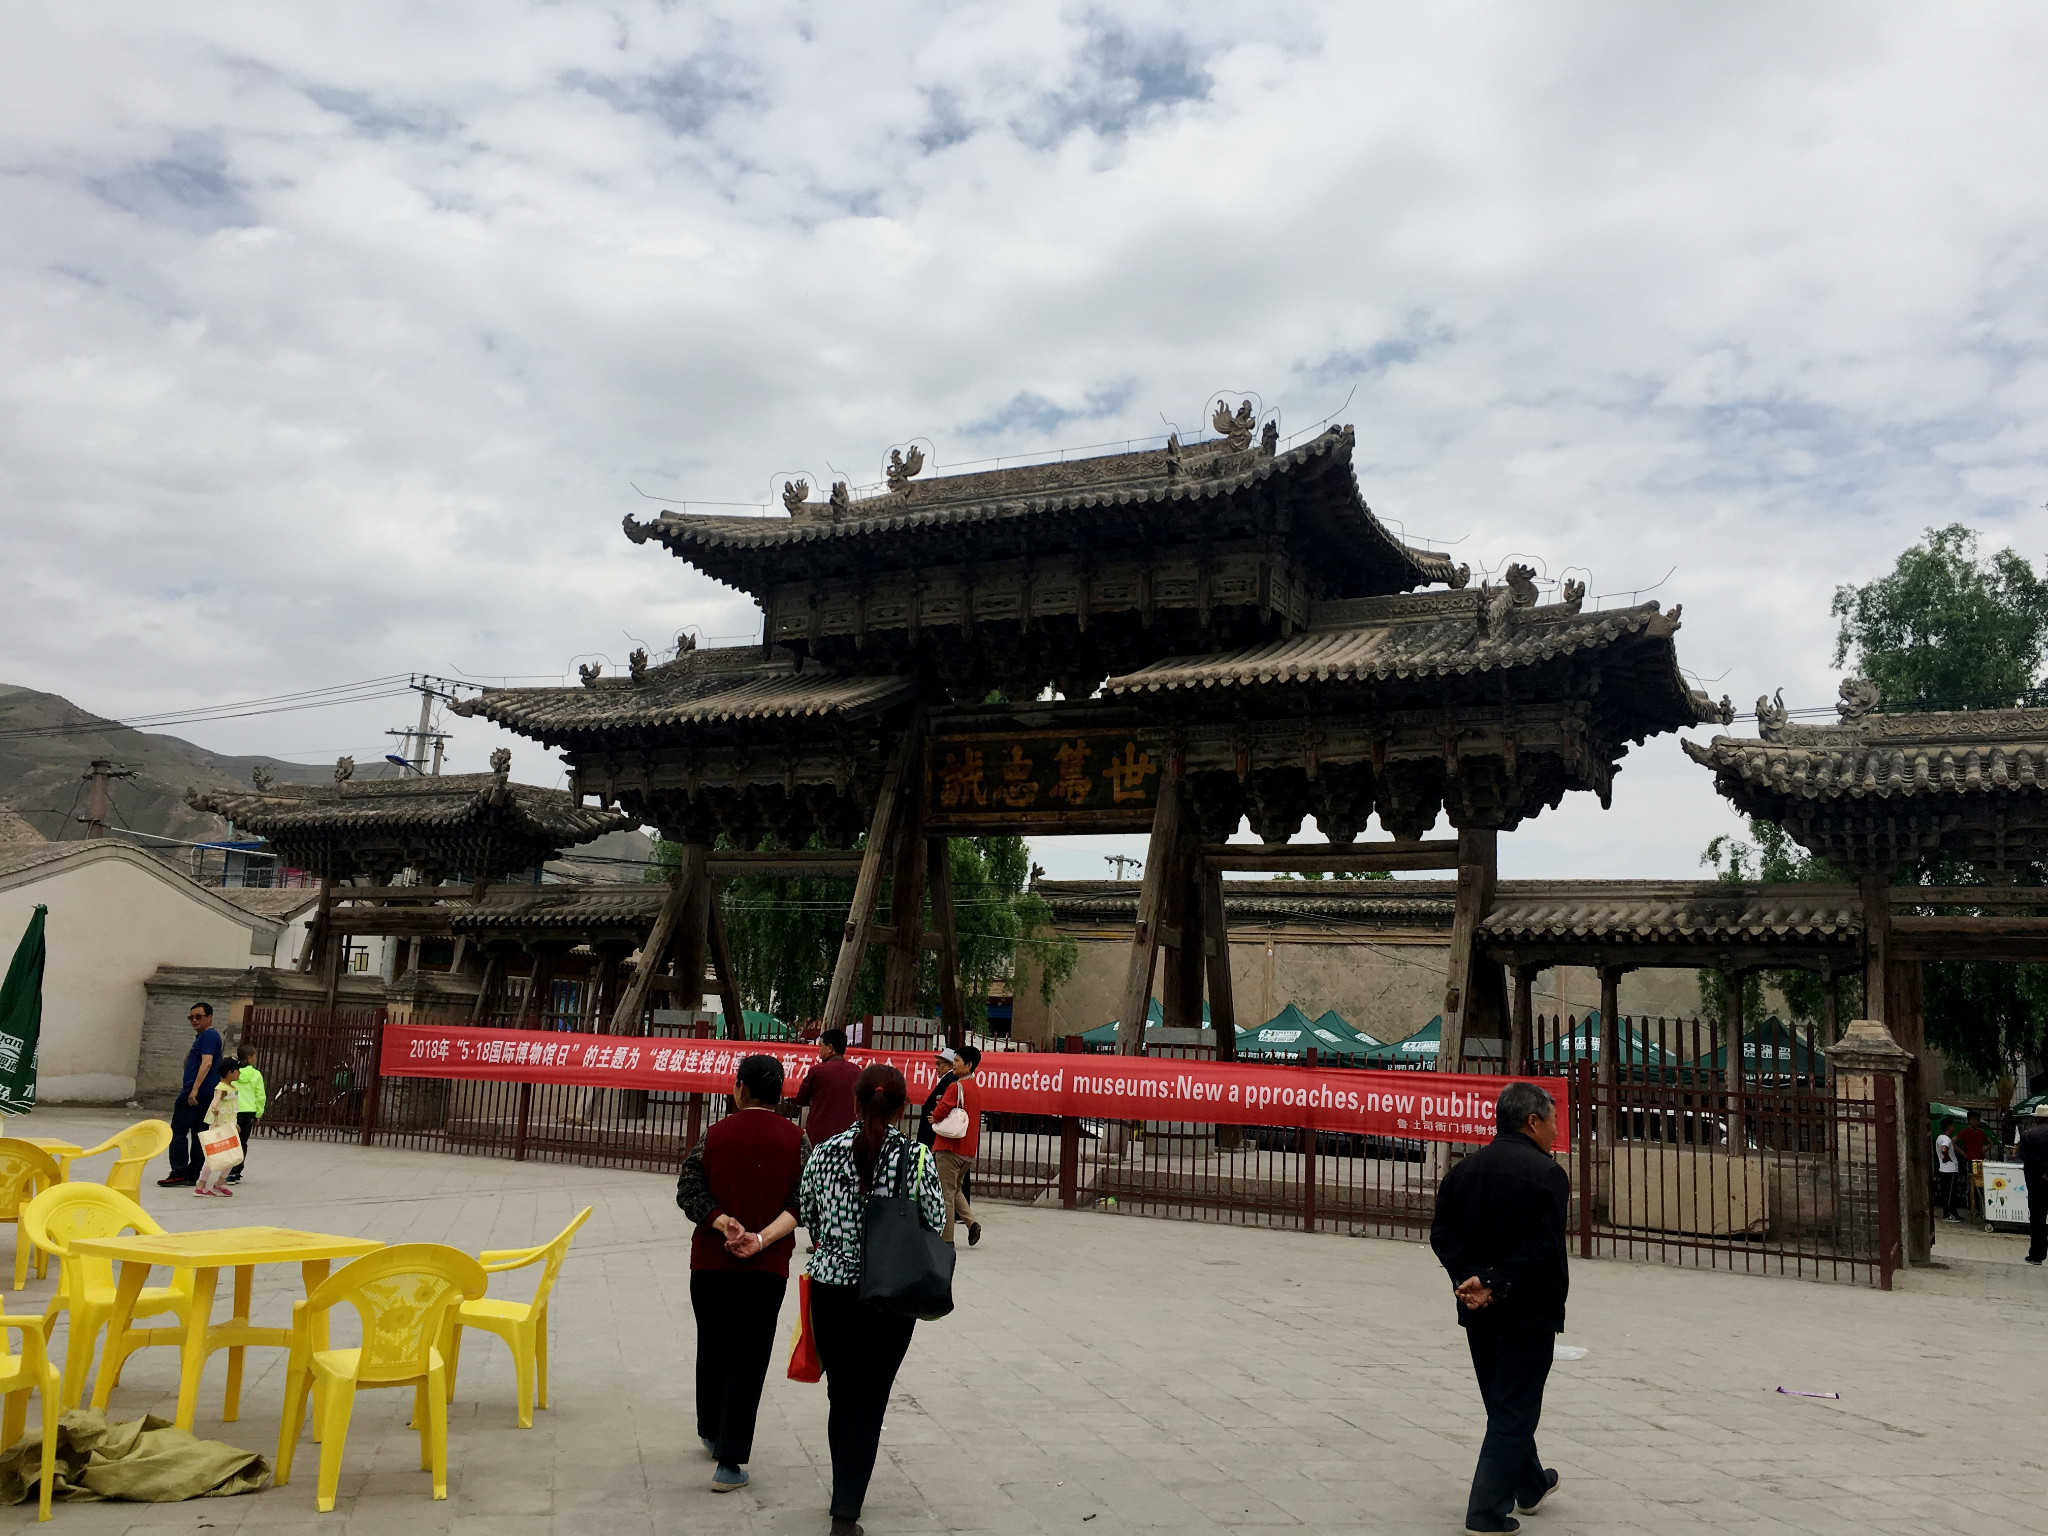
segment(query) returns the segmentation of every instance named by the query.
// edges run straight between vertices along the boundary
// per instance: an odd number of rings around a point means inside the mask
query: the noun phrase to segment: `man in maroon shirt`
[[[858,1116],[853,1092],[862,1068],[846,1059],[847,1037],[843,1028],[826,1029],[819,1039],[819,1063],[807,1073],[796,1095],[782,1102],[783,1111],[794,1118],[799,1111],[809,1109],[804,1131],[811,1146],[815,1147],[850,1128]]]
[[[736,1111],[718,1121],[688,1154],[677,1183],[677,1203],[696,1227],[691,1246],[690,1294],[697,1326],[696,1407],[699,1439],[717,1463],[711,1486],[722,1492],[744,1487],[760,1396],[774,1346],[776,1325],[786,1286],[805,1150],[796,1126],[776,1112],[783,1079],[781,1063],[768,1055],[751,1055],[740,1061],[735,1088]]]

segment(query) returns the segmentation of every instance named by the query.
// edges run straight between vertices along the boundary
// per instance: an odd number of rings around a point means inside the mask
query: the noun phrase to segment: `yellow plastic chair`
[[[27,1400],[31,1391],[41,1394],[40,1521],[51,1520],[60,1389],[59,1376],[48,1360],[44,1322],[33,1317],[0,1315],[0,1396],[4,1396],[4,1414],[0,1414],[0,1453],[12,1447],[25,1433]],[[20,1331],[23,1347],[18,1355],[7,1350],[6,1332]]]
[[[148,1165],[168,1148],[174,1133],[169,1122],[159,1119],[148,1119],[130,1125],[105,1142],[80,1152],[74,1162],[116,1150],[120,1154],[106,1176],[103,1185],[140,1202],[142,1176]]]
[[[467,1301],[450,1314],[441,1349],[447,1364],[447,1396],[453,1400],[463,1327],[479,1328],[503,1338],[512,1350],[515,1368],[518,1426],[532,1428],[534,1407],[547,1409],[547,1344],[549,1296],[575,1234],[591,1215],[594,1208],[585,1206],[559,1235],[546,1244],[524,1249],[483,1251],[479,1257],[486,1274],[502,1273],[541,1263],[545,1265],[532,1303],[519,1303],[487,1298]]]
[[[289,1482],[294,1452],[305,1421],[307,1395],[316,1384],[322,1388],[318,1439],[322,1447],[315,1509],[332,1511],[356,1388],[410,1386],[415,1390],[413,1419],[420,1432],[422,1470],[432,1470],[434,1499],[447,1498],[447,1410],[444,1357],[437,1346],[449,1312],[466,1300],[483,1296],[489,1282],[481,1264],[462,1251],[440,1244],[407,1244],[384,1249],[349,1263],[294,1306],[282,1426],[274,1477],[280,1487]],[[363,1343],[359,1348],[313,1350],[312,1320],[346,1301],[361,1317]]]
[[[16,1138],[0,1138],[0,1220],[16,1224],[16,1246],[13,1289],[20,1292],[26,1284],[31,1254],[36,1258],[38,1278],[47,1276],[48,1254],[37,1250],[20,1224],[21,1212],[37,1193],[60,1184],[64,1178],[56,1162],[46,1150]]]
[[[61,1401],[63,1408],[78,1407],[99,1334],[113,1318],[117,1300],[114,1262],[72,1252],[71,1243],[79,1237],[113,1237],[129,1231],[151,1235],[164,1231],[138,1204],[118,1192],[94,1183],[65,1183],[39,1193],[22,1212],[22,1224],[32,1242],[60,1258],[60,1284],[43,1317],[45,1338],[59,1312],[68,1314]],[[104,1407],[130,1353],[151,1345],[181,1346],[194,1297],[194,1275],[191,1269],[176,1269],[168,1286],[143,1287],[133,1312],[135,1319],[171,1312],[180,1326],[139,1331],[106,1348],[94,1394],[95,1406]]]

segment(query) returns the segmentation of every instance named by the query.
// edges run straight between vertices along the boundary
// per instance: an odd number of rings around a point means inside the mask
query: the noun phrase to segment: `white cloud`
[[[2048,437],[2048,111],[2037,82],[2048,18],[2032,7],[1353,6],[1038,8],[1007,6],[366,6],[340,11],[50,8],[14,16],[0,78],[0,515],[19,574],[0,629],[8,675],[115,715],[406,670],[543,675],[674,635],[751,636],[752,604],[617,532],[640,489],[713,501],[765,501],[779,471],[875,477],[890,445],[922,433],[941,462],[1192,427],[1213,389],[1256,389],[1292,432],[1350,401],[1366,495],[1385,515],[1491,569],[1514,553],[1589,572],[1595,594],[1646,589],[1687,607],[1681,655],[1719,693],[1831,699],[1829,591],[1877,572],[1925,525],[1962,518],[2038,557]],[[1681,873],[1727,816],[1669,738],[1633,754],[1610,813],[1576,801],[1508,840],[1512,873]],[[243,750],[369,750],[394,716],[263,718],[211,729],[208,744]],[[457,761],[475,766],[493,740],[463,725]]]

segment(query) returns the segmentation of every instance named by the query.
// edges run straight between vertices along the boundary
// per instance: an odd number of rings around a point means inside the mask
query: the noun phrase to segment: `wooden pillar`
[[[937,946],[937,961],[941,1014],[949,1044],[956,1049],[965,1041],[965,1021],[960,989],[960,965],[956,918],[951,884],[949,839],[941,836],[927,839],[927,873]]]
[[[718,892],[714,892],[708,911],[707,935],[725,1021],[725,1038],[740,1040],[747,1038],[745,1016]]]
[[[1899,1109],[1907,1176],[1901,1208],[1901,1226],[1907,1264],[1924,1265],[1931,1262],[1935,1225],[1932,1191],[1932,1131],[1930,1105],[1931,1066],[1926,1049],[1923,1006],[1923,967],[1920,961],[1889,959],[1887,1030],[1895,1042],[1911,1056]]]
[[[545,1028],[551,997],[556,958],[551,945],[542,944],[531,947],[532,963],[525,1006],[522,1012],[522,1026],[529,1028]]]
[[[1863,1017],[1889,1025],[1888,1005],[1890,916],[1889,879],[1882,875],[1863,875],[1858,880],[1860,901],[1864,925],[1864,1000]]]
[[[1133,941],[1118,1019],[1117,1049],[1120,1054],[1141,1055],[1153,973],[1159,947],[1165,892],[1172,877],[1183,812],[1177,777],[1169,773],[1162,776],[1141,887]]]
[[[1480,955],[1480,926],[1490,908],[1497,876],[1497,831],[1490,828],[1460,829],[1458,834],[1459,862],[1438,1064],[1439,1071],[1461,1072],[1466,1070],[1464,1049],[1466,1038],[1498,1038],[1504,1023],[1490,995],[1500,990],[1499,967],[1488,965]]]
[[[905,730],[878,786],[870,827],[841,940],[822,1023],[825,1028],[846,1028],[850,1021],[853,995],[865,953],[881,884],[882,872],[892,850],[903,783],[911,767],[922,734],[916,729]]]
[[[1198,842],[1190,818],[1184,818],[1162,907],[1161,939],[1166,955],[1161,982],[1163,1024],[1198,1029],[1202,1026],[1201,1010],[1206,957],[1203,946],[1204,910],[1200,886],[1201,873]]]
[[[1506,1070],[1516,1074],[1533,1071],[1532,1033],[1533,985],[1541,967],[1529,964],[1518,964],[1513,969],[1514,982],[1510,1026],[1510,1045]]]
[[[1219,870],[1198,870],[1203,918],[1203,938],[1212,1024],[1216,1031],[1218,1061],[1235,1061],[1236,1016],[1222,875]]]
[[[1743,996],[1748,972],[1744,970],[1728,970],[1723,972],[1727,990],[1722,1029],[1726,1048],[1724,1082],[1727,1095],[1728,1146],[1731,1155],[1740,1155],[1746,1148],[1746,1130],[1742,1109],[1743,1075]]]
[[[669,995],[670,1008],[700,1009],[704,1001],[703,986],[707,960],[709,916],[713,893],[708,867],[709,845],[684,845],[684,862],[691,873],[678,914],[674,947],[675,973],[681,985]],[[628,1021],[631,1033],[639,1033],[641,1020],[636,1016]]]
[[[470,1022],[475,1025],[488,1022],[493,990],[498,984],[503,974],[503,959],[500,945],[491,945],[486,950],[485,965],[471,1013]]]
[[[671,874],[669,889],[656,915],[631,980],[614,1011],[609,1033],[638,1035],[641,1030],[641,1020],[656,977],[668,951],[689,897],[688,885],[709,878],[705,864],[706,844],[685,844],[682,864]]]
[[[1829,965],[1823,972],[1823,1033],[1829,1046],[1837,1043],[1842,1038],[1839,1015],[1839,974]]]
[[[321,879],[315,915],[309,923],[304,946],[298,959],[297,968],[303,973],[310,974],[318,962],[324,958],[324,945],[332,939],[329,931],[334,881],[332,875],[324,875]]]
[[[902,824],[897,836],[891,886],[891,919],[895,932],[886,960],[883,1012],[911,1016],[919,1011],[925,931],[925,877],[929,855],[922,829],[922,799],[916,774],[903,790]]]

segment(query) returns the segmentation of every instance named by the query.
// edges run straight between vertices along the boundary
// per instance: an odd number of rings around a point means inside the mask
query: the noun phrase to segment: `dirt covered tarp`
[[[221,1442],[202,1440],[156,1416],[110,1425],[99,1410],[70,1410],[59,1417],[55,1500],[72,1502],[105,1501],[166,1502],[255,1492],[271,1484],[271,1469],[264,1457]],[[0,1505],[20,1504],[29,1498],[40,1472],[41,1433],[26,1436],[0,1456]]]

